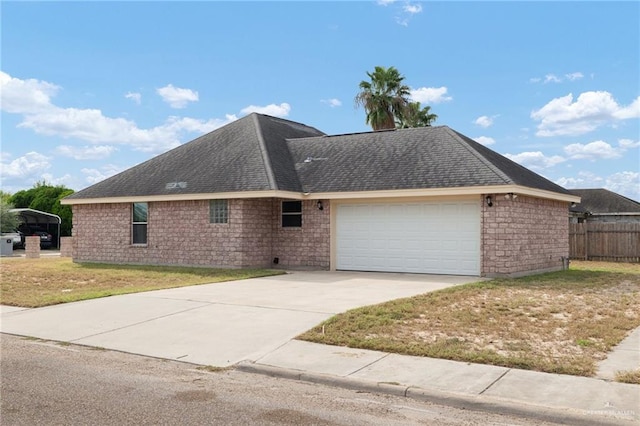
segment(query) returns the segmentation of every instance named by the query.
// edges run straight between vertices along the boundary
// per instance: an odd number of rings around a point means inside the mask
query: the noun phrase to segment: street
[[[507,415],[470,411],[387,395],[378,395],[308,383],[245,373],[231,369],[217,371],[188,364],[81,346],[71,345],[1,334],[1,425],[142,425],[213,424],[236,425],[264,424],[299,425],[366,425],[370,424],[399,425],[545,425],[538,419],[522,419]]]

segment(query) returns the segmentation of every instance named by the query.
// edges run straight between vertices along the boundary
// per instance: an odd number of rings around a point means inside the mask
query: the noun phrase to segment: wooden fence
[[[586,223],[570,223],[569,237],[570,249],[570,258],[580,260],[593,260],[623,262],[640,262],[640,223]]]

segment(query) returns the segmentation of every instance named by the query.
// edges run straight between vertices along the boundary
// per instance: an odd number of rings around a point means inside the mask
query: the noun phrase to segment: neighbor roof
[[[578,212],[588,212],[592,214],[605,213],[636,213],[640,214],[640,203],[616,193],[603,188],[597,189],[572,189],[568,191],[572,194],[581,197],[581,202],[571,209],[571,211]]]
[[[534,189],[569,195],[565,189],[446,126],[392,130],[328,136],[315,128],[291,121],[254,113],[67,197],[68,200],[184,194],[207,194],[264,191],[284,191],[300,193],[316,193],[518,185]]]

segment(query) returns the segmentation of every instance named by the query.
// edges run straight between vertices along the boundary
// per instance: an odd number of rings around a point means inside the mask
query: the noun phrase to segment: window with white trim
[[[146,245],[147,243],[148,210],[148,203],[133,203],[132,208],[132,244],[137,245]]]
[[[282,201],[282,227],[302,227],[302,201]]]
[[[228,199],[218,199],[209,201],[210,213],[210,223],[217,224],[224,224],[228,223]]]

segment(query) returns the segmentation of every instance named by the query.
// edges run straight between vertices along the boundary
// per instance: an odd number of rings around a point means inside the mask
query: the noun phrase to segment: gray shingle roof
[[[69,199],[186,194],[279,190],[312,193],[507,185],[513,184],[569,195],[565,189],[445,126],[395,130],[328,136],[314,128],[291,121],[255,113],[249,115],[74,194]],[[167,183],[186,182],[168,188]]]
[[[290,140],[289,145],[305,192],[330,192],[483,186],[506,185],[513,184],[567,194],[566,190],[529,170],[445,126],[404,129]]]
[[[107,179],[71,195],[68,199],[101,198],[128,196],[237,192],[241,191],[282,190],[300,192],[300,185],[284,137],[307,137],[325,134],[315,129],[295,122],[253,113],[240,119]],[[171,189],[167,189],[167,183],[187,183],[184,189],[178,185]]]
[[[581,202],[571,209],[571,211],[579,212],[602,213],[640,213],[640,203],[616,193],[602,188],[597,189],[572,189],[568,191],[572,194],[581,197]]]

